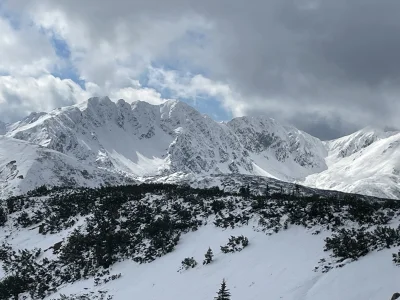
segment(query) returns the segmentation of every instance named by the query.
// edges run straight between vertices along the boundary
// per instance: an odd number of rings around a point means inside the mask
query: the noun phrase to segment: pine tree
[[[213,253],[211,248],[209,246],[209,248],[206,254],[205,253],[205,258],[203,262],[203,265],[210,264],[213,260]]]
[[[226,282],[224,278],[223,281],[217,295],[218,296],[213,299],[217,300],[230,300],[230,293],[226,286]]]

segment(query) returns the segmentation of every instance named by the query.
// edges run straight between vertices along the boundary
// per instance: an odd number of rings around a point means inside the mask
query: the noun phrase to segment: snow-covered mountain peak
[[[397,199],[400,199],[400,132],[383,130],[369,127],[350,135],[327,143],[329,150],[329,154],[326,160],[328,165],[328,169],[320,173],[312,175],[306,178],[304,184],[323,189],[332,189],[344,191]]]
[[[303,178],[306,176],[326,169],[326,165],[324,159],[327,154],[324,144],[318,139],[291,126],[286,126],[279,123],[274,119],[263,116],[256,116],[252,117],[244,117],[236,118],[227,123],[227,126],[233,130],[245,148],[250,154],[250,156],[257,165],[258,169],[267,170],[266,174],[261,171],[259,175],[265,175],[289,181]]]
[[[195,122],[203,118],[202,114],[187,104],[181,101],[173,100],[169,100],[164,103],[160,105],[161,118],[165,120],[166,119],[173,119],[182,123]]]
[[[332,163],[349,156],[371,145],[377,141],[384,139],[399,133],[399,131],[387,130],[380,128],[369,126],[354,133],[335,140],[330,141],[326,142],[327,147],[330,153],[328,163]]]

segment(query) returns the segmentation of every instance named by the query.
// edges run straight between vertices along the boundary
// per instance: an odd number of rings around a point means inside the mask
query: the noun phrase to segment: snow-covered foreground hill
[[[62,289],[56,294],[74,294],[78,291],[97,291],[105,289],[117,300],[134,299],[150,300],[155,299],[182,299],[203,300],[214,299],[224,277],[234,300],[248,299],[255,300],[269,299],[306,300],[354,300],[365,299],[374,300],[389,299],[393,293],[399,289],[398,281],[400,274],[400,269],[391,262],[392,250],[385,250],[374,253],[342,268],[335,269],[327,273],[313,272],[318,260],[327,256],[323,250],[325,233],[315,236],[303,228],[295,227],[281,233],[270,236],[254,231],[251,226],[221,230],[211,225],[199,229],[197,232],[185,234],[175,251],[149,264],[139,265],[133,262],[119,263],[112,268],[112,274],[122,274],[121,278],[103,286],[93,288],[93,280],[83,281]],[[250,246],[238,253],[224,254],[218,248],[227,242],[231,235],[244,235],[249,238]],[[200,264],[193,269],[177,272],[184,257],[194,257]],[[200,265],[208,248],[216,249],[214,260],[210,265]]]
[[[102,292],[116,300],[133,299],[187,299],[200,300],[213,299],[224,278],[232,295],[231,299],[305,299],[309,300],[330,299],[356,300],[361,299],[379,300],[388,299],[399,289],[400,257],[393,258],[392,254],[400,254],[400,205],[399,201],[383,200],[369,201],[358,199],[357,195],[331,198],[321,198],[314,196],[278,194],[260,197],[245,192],[241,195],[222,192],[216,189],[203,190],[167,185],[152,184],[143,186],[111,187],[95,190],[89,189],[48,191],[42,188],[26,196],[13,198],[3,204],[0,215],[0,236],[4,243],[0,248],[3,270],[0,274],[0,299],[7,299],[11,295],[25,296],[29,299],[102,299],[98,297]],[[198,263],[193,268],[181,269],[184,258],[192,258]],[[213,261],[203,266],[204,255],[210,247],[213,252]]]
[[[65,286],[47,299],[54,299],[59,295],[82,294],[107,290],[109,295],[114,295],[114,300],[136,299],[151,300],[163,299],[167,300],[180,299],[205,300],[214,299],[224,277],[234,300],[248,299],[255,300],[269,299],[306,300],[353,300],[366,299],[373,300],[390,299],[391,295],[399,289],[400,267],[396,267],[391,260],[393,250],[385,250],[371,254],[342,268],[334,269],[327,273],[313,272],[319,259],[328,257],[324,250],[324,238],[329,234],[312,235],[312,231],[297,226],[283,232],[269,236],[261,232],[255,232],[251,225],[233,229],[222,229],[209,225],[184,235],[174,251],[148,264],[140,264],[130,261],[121,262],[114,265],[110,274],[121,274],[121,278],[99,286],[94,286],[93,278]],[[27,232],[14,241],[21,247],[36,247],[47,248],[60,239],[63,234],[46,239],[31,235]],[[250,246],[238,253],[224,254],[218,248],[227,242],[231,235],[244,235],[249,238]],[[193,269],[177,272],[184,257],[194,257],[200,264]],[[208,265],[201,265],[208,247],[214,250],[214,261]]]

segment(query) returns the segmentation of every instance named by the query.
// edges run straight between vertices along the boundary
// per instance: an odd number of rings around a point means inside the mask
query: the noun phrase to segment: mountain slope
[[[150,264],[138,265],[133,262],[120,263],[113,268],[112,274],[122,274],[122,278],[100,287],[94,287],[90,279],[64,288],[56,294],[76,294],[88,287],[89,291],[107,290],[110,295],[114,295],[113,300],[123,300],[131,298],[147,300],[154,299],[182,299],[203,300],[214,299],[224,277],[233,299],[249,299],[260,300],[266,297],[273,299],[334,300],[340,299],[353,300],[365,299],[374,300],[389,299],[398,286],[399,269],[389,260],[393,251],[387,250],[375,253],[343,268],[335,269],[326,274],[314,273],[315,259],[326,256],[323,250],[323,239],[326,235],[315,236],[300,228],[294,228],[277,235],[269,236],[252,230],[249,225],[241,228],[221,230],[208,226],[196,232],[187,234],[174,252]],[[208,247],[218,249],[232,236],[244,235],[249,238],[251,245],[244,251],[229,255],[216,251],[214,262],[208,266],[198,266],[194,269],[181,273],[176,272],[184,257],[194,257],[200,264]]]
[[[329,166],[336,162],[357,152],[361,151],[376,142],[390,137],[400,132],[398,131],[394,131],[382,130],[378,128],[366,127],[352,134],[331,141],[325,142],[325,144],[329,154],[326,160]]]
[[[351,135],[327,143],[329,154],[326,160],[328,165],[328,169],[320,173],[314,174],[306,178],[303,184],[314,187],[324,189],[329,189],[395,199],[400,199],[400,132],[386,132],[367,128]]]
[[[81,186],[94,187],[102,185],[133,182],[134,181],[119,175],[111,173],[105,170],[83,165],[74,159],[61,153],[36,145],[23,141],[11,138],[0,136],[0,172],[1,198],[17,194],[25,193],[41,185],[56,186]]]
[[[328,153],[320,140],[291,126],[283,126],[273,119],[257,116],[259,117],[249,117],[235,118],[227,124],[238,137],[241,143],[248,152],[251,159],[255,167],[254,174],[267,176],[287,181],[303,178],[307,175],[323,171],[326,167],[324,158]]]

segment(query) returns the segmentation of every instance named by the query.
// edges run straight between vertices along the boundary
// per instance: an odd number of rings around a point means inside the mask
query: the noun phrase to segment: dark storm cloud
[[[156,22],[163,20],[173,21],[184,16],[200,15],[212,24],[212,28],[207,34],[210,41],[204,49],[184,54],[189,61],[196,63],[213,79],[228,83],[245,98],[244,113],[249,114],[264,112],[278,119],[290,122],[322,138],[332,138],[367,125],[400,125],[397,116],[399,110],[400,62],[400,0],[255,0],[251,1],[233,0],[210,1],[178,0],[119,1],[97,0],[80,1],[76,0],[62,1],[26,1],[16,0],[9,3],[20,8],[33,7],[38,4],[55,8],[63,11],[78,23],[86,24],[89,29],[91,39],[109,39],[116,33],[113,24],[121,20],[139,20],[136,24],[140,29],[141,19]]]
[[[253,95],[264,99],[265,105],[259,102],[257,106],[249,106],[248,112],[253,113],[265,107],[268,112],[270,105],[281,107],[281,111],[275,114],[277,118],[282,117],[293,123],[299,123],[296,115],[305,111],[316,114],[321,122],[327,120],[325,124],[316,127],[312,118],[301,127],[323,138],[329,138],[349,132],[354,129],[353,123],[363,126],[371,124],[380,125],[397,122],[400,63],[400,20],[397,16],[400,9],[400,1],[386,1],[358,0],[348,1],[337,0],[331,1],[297,2],[299,1],[269,1],[253,5],[247,9],[248,13],[240,14],[233,18],[228,9],[221,22],[229,22],[222,28],[231,34],[224,34],[230,38],[220,41],[230,46],[223,47],[224,55],[217,57],[223,60],[223,74],[246,96]],[[339,125],[342,130],[336,133],[328,128]],[[328,123],[333,119],[330,114],[342,121],[337,124]],[[356,119],[349,120],[351,116]]]

